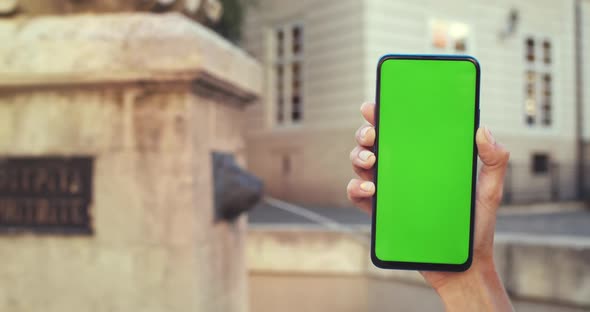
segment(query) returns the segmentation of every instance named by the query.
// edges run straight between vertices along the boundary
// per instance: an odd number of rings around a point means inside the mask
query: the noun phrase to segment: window
[[[544,153],[536,153],[532,155],[532,165],[531,169],[533,174],[535,175],[539,175],[546,174],[549,172],[549,158],[548,154]]]
[[[526,120],[527,124],[531,125],[535,123],[536,113],[536,99],[535,84],[536,76],[534,71],[528,71],[526,74],[526,93],[525,108]]]
[[[447,21],[445,20],[433,20],[430,24],[432,37],[431,40],[431,44],[435,52],[440,53],[463,54],[467,53],[470,47],[469,38],[470,33],[468,25],[463,23]]]
[[[524,93],[525,91],[524,102],[524,120],[527,125],[531,127],[539,126],[548,127],[552,124],[553,81],[552,72],[552,45],[549,39],[538,40],[534,37],[530,36],[524,40],[525,52],[525,66],[526,70],[524,76],[525,84]]]
[[[543,100],[541,110],[542,124],[547,126],[551,125],[551,89],[552,91],[551,82],[551,75],[547,73],[543,75],[543,79],[542,96]]]
[[[535,43],[533,39],[532,38],[528,38],[526,41],[526,60],[530,62],[534,62],[535,60]]]
[[[284,120],[284,92],[283,83],[284,77],[283,72],[284,72],[282,64],[277,64],[276,67],[276,112],[277,114],[276,119],[278,123],[282,123]]]
[[[543,59],[545,64],[550,64],[551,62],[551,43],[547,40],[545,40],[543,44]]]
[[[291,117],[292,121],[300,121],[302,113],[301,110],[301,67],[299,62],[292,63],[292,96],[291,100],[292,106]]]
[[[296,123],[301,121],[303,117],[303,73],[304,29],[302,24],[288,24],[275,29],[274,65],[276,69],[274,78],[275,82],[274,86],[275,90],[275,121],[277,125],[282,125]]]

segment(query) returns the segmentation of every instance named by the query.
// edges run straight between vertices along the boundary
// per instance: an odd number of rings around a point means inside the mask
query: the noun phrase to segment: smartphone
[[[376,186],[373,205],[371,245],[371,260],[377,267],[391,269],[450,271],[463,271],[469,268],[472,260],[473,244],[477,158],[475,134],[479,126],[479,99],[480,67],[478,61],[470,56],[422,55],[385,55],[379,60],[377,69],[376,120],[376,139],[374,147],[376,158],[374,182]]]

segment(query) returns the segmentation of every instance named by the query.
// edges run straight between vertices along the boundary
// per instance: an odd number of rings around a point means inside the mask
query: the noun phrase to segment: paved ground
[[[545,235],[564,235],[590,237],[590,211],[586,210],[584,211],[550,212],[540,213],[533,213],[513,215],[502,215],[498,217],[497,228],[497,232],[512,233],[521,233]],[[270,225],[274,224],[287,225],[295,225],[299,224],[310,225],[314,225],[313,221],[290,212],[279,209],[268,204],[264,203],[255,208],[250,214],[250,223],[254,225]],[[370,218],[365,214],[354,208],[304,207],[309,211],[335,221],[343,225],[348,226],[370,225]]]

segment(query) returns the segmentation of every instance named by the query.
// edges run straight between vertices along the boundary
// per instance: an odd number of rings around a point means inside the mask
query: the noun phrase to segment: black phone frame
[[[465,55],[441,55],[415,54],[388,54],[381,57],[377,65],[375,119],[375,129],[376,135],[373,150],[377,160],[374,166],[374,177],[375,193],[373,197],[372,210],[371,245],[370,255],[372,263],[379,268],[386,269],[412,270],[462,272],[470,268],[473,260],[473,250],[475,211],[476,179],[477,177],[477,146],[475,142],[475,138],[476,132],[479,127],[480,111],[479,107],[480,97],[480,80],[481,72],[480,65],[477,59],[471,56]],[[467,61],[472,63],[476,69],[476,88],[474,118],[473,143],[472,182],[471,191],[471,201],[469,249],[468,257],[464,263],[458,264],[389,261],[380,259],[376,256],[375,249],[375,236],[378,187],[377,179],[378,165],[379,160],[378,151],[379,125],[379,117],[381,78],[381,69],[384,62],[391,59],[446,61]]]

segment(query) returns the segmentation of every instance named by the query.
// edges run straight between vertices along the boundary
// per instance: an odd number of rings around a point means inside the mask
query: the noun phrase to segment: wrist
[[[431,284],[439,295],[445,306],[447,311],[512,311],[512,307],[500,279],[495,268],[493,257],[488,259],[477,259],[469,270],[455,274],[450,274],[436,281]]]
[[[443,277],[429,282],[431,285],[438,294],[442,296],[445,293],[450,289],[459,286],[468,284],[474,286],[486,284],[486,282],[494,279],[499,278],[495,267],[495,263],[492,257],[487,258],[489,259],[479,259],[473,262],[472,266],[467,271],[451,274],[447,274]]]

